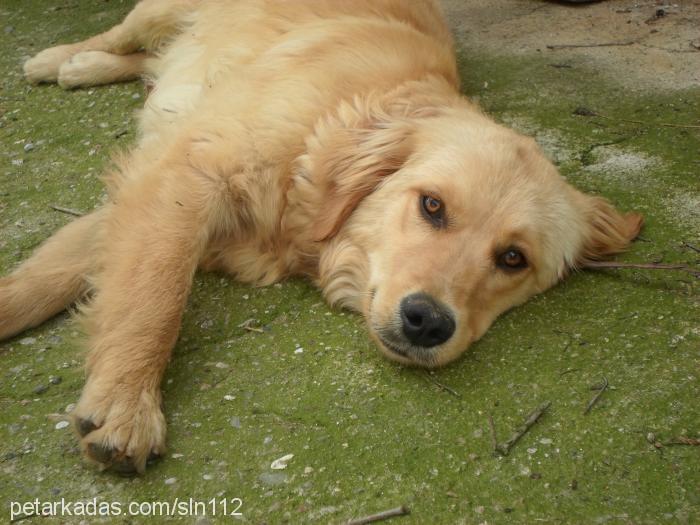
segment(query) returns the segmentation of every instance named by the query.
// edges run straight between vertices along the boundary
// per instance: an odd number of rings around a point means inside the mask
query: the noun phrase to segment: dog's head
[[[323,198],[313,232],[316,240],[343,240],[362,251],[365,281],[360,284],[360,305],[380,349],[392,359],[408,364],[439,366],[455,359],[474,341],[481,337],[498,315],[553,285],[575,267],[624,249],[637,236],[643,219],[638,214],[619,214],[605,199],[585,195],[566,183],[532,140],[494,123],[463,99],[454,99],[439,106],[418,105],[412,108],[408,98],[395,98],[390,101],[357,101],[342,107],[338,117],[318,133],[312,168],[322,185]]]

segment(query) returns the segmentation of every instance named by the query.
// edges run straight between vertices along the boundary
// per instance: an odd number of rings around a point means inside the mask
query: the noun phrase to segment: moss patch
[[[661,442],[681,435],[700,438],[700,337],[697,281],[684,274],[610,271],[575,275],[556,288],[502,317],[463,360],[432,375],[387,363],[372,346],[358,316],[329,310],[309,283],[294,280],[267,288],[251,289],[218,275],[198,275],[164,387],[169,430],[167,459],[152,466],[144,477],[130,480],[95,472],[82,463],[71,430],[57,428],[58,417],[79,396],[83,375],[73,323],[64,315],[1,345],[0,390],[0,514],[9,517],[10,501],[92,500],[127,502],[242,498],[243,523],[329,523],[406,504],[413,512],[396,523],[694,523],[700,521],[699,447],[682,446],[655,448],[647,439],[652,432]],[[659,126],[652,123],[699,123],[700,90],[627,95],[612,80],[586,68],[557,68],[540,57],[472,56],[460,58],[465,93],[476,98],[496,118],[535,135],[557,161],[564,175],[581,189],[606,195],[622,208],[642,211],[648,220],[642,238],[624,258],[631,261],[698,262],[698,219],[700,134],[695,130]],[[22,60],[46,46],[89,36],[117,22],[129,8],[128,3],[75,1],[49,9],[44,2],[10,0],[0,8],[5,33],[0,49],[3,84],[0,123],[0,269],[4,275],[69,218],[47,207],[56,204],[86,211],[98,205],[104,193],[98,179],[111,151],[133,141],[133,112],[143,100],[137,83],[67,93],[54,86],[29,87],[20,76]],[[487,419],[492,414],[500,440],[506,439],[532,409],[548,399],[553,406],[505,458],[492,456]],[[603,375],[611,385],[588,415],[582,413]],[[285,470],[270,470],[271,461],[290,453],[295,455]],[[251,317],[264,333],[248,332],[238,326]],[[573,115],[583,105],[610,119]],[[146,523],[145,517],[121,517],[122,523]],[[228,523],[231,519],[208,514],[210,523]],[[459,398],[440,388],[435,380],[456,390]],[[79,523],[80,517],[64,517],[56,522]],[[619,119],[645,121],[650,125],[629,124]]]

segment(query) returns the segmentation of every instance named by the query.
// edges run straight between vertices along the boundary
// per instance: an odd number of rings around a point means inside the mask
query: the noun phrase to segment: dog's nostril
[[[427,294],[417,293],[406,297],[401,301],[400,311],[404,336],[414,345],[429,348],[444,343],[452,336],[455,330],[455,321],[448,308],[440,304]]]
[[[405,320],[413,327],[420,328],[423,323],[423,317],[420,313],[414,312],[408,312],[405,317]]]

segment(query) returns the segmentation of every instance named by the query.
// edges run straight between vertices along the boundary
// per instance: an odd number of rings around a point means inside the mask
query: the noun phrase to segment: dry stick
[[[696,276],[700,276],[700,268],[694,268],[685,264],[642,263],[627,263],[611,261],[589,261],[582,267],[596,269],[602,268],[615,269],[637,269],[660,270],[678,270],[685,271]]]
[[[552,403],[548,401],[549,402],[544,403],[531,413],[521,427],[519,427],[511,437],[505,442],[496,447],[497,452],[504,456],[508,455],[510,450],[518,441],[539,419]]]
[[[498,452],[498,446],[496,433],[495,426],[493,418],[491,414],[489,414],[488,419],[490,430],[491,439],[493,451],[493,453],[495,456]]]
[[[392,509],[348,521],[346,525],[364,525],[366,524],[384,520],[394,517],[406,515],[410,514],[410,510],[405,506],[401,506]]]
[[[558,375],[562,376],[579,370],[580,369],[574,368],[570,368],[568,369],[563,371]]]
[[[55,205],[49,205],[50,208],[56,211],[80,217],[84,215],[84,213],[73,209],[68,208]]]
[[[700,248],[697,247],[685,241],[684,240],[681,244],[686,247],[698,253],[700,253]]]
[[[631,123],[648,126],[655,125],[665,127],[679,128],[700,129],[700,125],[681,124],[665,123],[651,123],[637,120],[617,118],[607,116],[586,108],[579,108],[573,113],[580,116],[597,117],[615,121]]]
[[[587,415],[595,404],[596,404],[603,393],[607,388],[609,384],[607,378],[603,377],[602,384],[595,395],[588,403],[584,411],[584,415]]]
[[[629,41],[627,42],[613,42],[609,43],[587,44],[569,44],[551,45],[547,45],[546,47],[553,50],[557,49],[572,48],[583,48],[600,47],[623,46],[628,46],[637,43],[636,41]]]
[[[679,445],[700,446],[700,439],[689,438],[684,436],[678,437],[665,442],[661,442],[662,446]]]
[[[425,375],[429,380],[441,389],[451,394],[456,397],[462,397],[458,392],[444,384],[440,382],[435,378],[428,372],[426,371]]]
[[[251,318],[238,325],[238,327],[248,331],[260,333],[264,333],[263,329],[252,326],[251,326],[254,321],[255,323],[255,319]]]

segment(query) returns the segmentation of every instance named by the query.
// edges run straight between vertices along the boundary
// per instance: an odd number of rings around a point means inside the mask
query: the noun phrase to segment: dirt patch
[[[660,165],[660,160],[642,152],[636,152],[614,146],[603,146],[595,149],[595,162],[585,168],[585,170],[620,182],[635,183],[640,183],[651,170]]]
[[[700,85],[700,2],[694,1],[683,1],[666,4],[658,1],[641,2],[625,0],[569,6],[554,2],[535,2],[523,0],[444,0],[443,5],[460,45],[466,49],[521,55],[541,54],[551,58],[553,66],[567,68],[584,66],[603,71],[626,87],[634,89],[647,88],[673,90]]]

